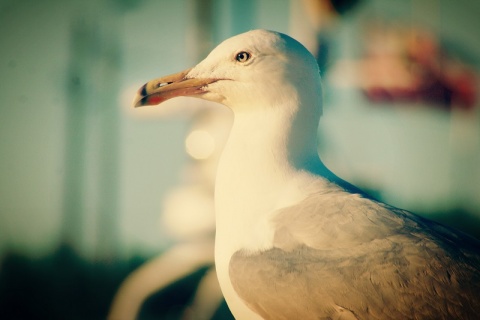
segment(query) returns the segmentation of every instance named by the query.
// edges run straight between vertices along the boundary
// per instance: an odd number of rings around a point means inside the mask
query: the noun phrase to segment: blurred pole
[[[68,68],[67,83],[66,91],[68,104],[67,103],[65,138],[65,176],[63,190],[63,201],[62,244],[77,250],[79,245],[82,241],[84,202],[85,204],[85,194],[84,190],[86,138],[85,139],[86,125],[87,93],[88,89],[85,74],[87,73],[88,59],[91,54],[90,35],[92,31],[84,21],[75,21],[71,27],[70,44],[70,63]]]
[[[213,27],[214,29],[213,20],[213,8],[214,0],[189,0],[190,18],[191,23],[189,26],[187,37],[187,47],[192,54],[189,58],[192,60],[192,63],[196,63],[205,57],[211,50],[213,46]]]
[[[258,5],[258,1],[250,0],[189,0],[189,6],[191,9],[191,22],[187,36],[187,47],[192,54],[190,58],[192,59],[192,63],[196,63],[205,58],[215,45],[229,37],[256,28],[257,22],[256,10]],[[223,20],[213,14],[226,15],[229,19]],[[229,30],[230,32],[225,36],[219,29]],[[222,34],[221,38],[214,38],[218,33]],[[224,10],[219,9],[224,8]]]
[[[190,16],[190,20],[191,22],[188,27],[187,40],[186,46],[191,54],[189,58],[191,60],[191,64],[193,65],[204,59],[212,49],[214,45],[214,41],[213,37],[214,33],[214,19],[213,15],[214,9],[214,0],[189,0]],[[199,108],[192,118],[192,125],[195,124],[197,118],[202,116],[203,108]]]
[[[99,66],[101,73],[96,83],[99,96],[98,112],[100,119],[99,165],[98,185],[99,197],[97,221],[97,228],[95,255],[97,259],[112,260],[118,254],[119,234],[119,168],[120,154],[119,150],[120,142],[120,108],[118,103],[121,71],[121,48],[120,39],[123,28],[120,7],[122,2],[108,2],[109,6],[103,6],[101,12],[102,29],[101,38],[101,45],[99,55]]]
[[[120,33],[122,29],[120,14],[116,2],[102,2],[81,5],[72,25],[70,63],[67,82],[68,108],[66,118],[66,135],[64,197],[62,241],[77,252],[103,260],[110,260],[118,254],[119,170],[120,109],[117,102],[119,96],[121,57]]]
[[[61,243],[77,251],[81,251],[83,242],[85,201],[86,155],[86,138],[88,99],[88,93],[92,86],[89,80],[89,61],[94,57],[94,40],[95,30],[94,25],[80,18],[75,20],[71,27],[70,45],[71,49],[66,88],[67,98],[66,126],[65,131],[65,170],[62,231]]]

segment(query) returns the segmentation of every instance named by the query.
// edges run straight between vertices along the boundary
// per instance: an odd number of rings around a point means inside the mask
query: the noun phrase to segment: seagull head
[[[235,112],[239,112],[262,108],[277,107],[283,105],[282,101],[292,101],[291,106],[297,106],[305,103],[321,106],[321,89],[319,71],[316,61],[306,48],[294,39],[282,33],[264,30],[254,30],[233,37],[226,40],[216,47],[204,60],[194,67],[181,72],[149,81],[139,89],[134,101],[135,107],[159,104],[169,99],[180,96],[190,96],[224,104],[229,107]],[[306,99],[312,101],[300,101]]]

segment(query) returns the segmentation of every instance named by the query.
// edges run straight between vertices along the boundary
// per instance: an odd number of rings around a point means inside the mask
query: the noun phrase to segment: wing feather
[[[339,193],[313,195],[296,205],[280,210],[272,221],[276,229],[273,248],[257,253],[237,251],[230,261],[230,276],[235,290],[248,306],[266,319],[477,319],[480,312],[480,246],[478,241],[452,229],[447,228],[404,211],[355,195]]]

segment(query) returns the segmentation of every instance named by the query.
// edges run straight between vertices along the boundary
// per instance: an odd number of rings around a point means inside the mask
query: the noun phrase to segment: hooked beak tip
[[[145,104],[147,101],[147,92],[146,88],[147,84],[144,84],[137,92],[134,99],[133,100],[133,107],[136,108],[141,107],[147,105]]]

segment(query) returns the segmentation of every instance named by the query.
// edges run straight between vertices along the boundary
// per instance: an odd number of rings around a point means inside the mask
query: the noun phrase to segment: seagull
[[[195,97],[223,104],[233,111],[234,122],[217,170],[215,193],[216,224],[215,261],[219,282],[226,301],[236,319],[478,319],[480,314],[480,242],[468,235],[376,200],[331,172],[321,161],[317,152],[316,133],[322,111],[322,89],[318,66],[314,58],[303,45],[285,34],[266,30],[253,30],[225,40],[195,67],[175,74],[150,81],[140,88],[134,101],[135,107],[159,104],[169,99],[180,96]]]

